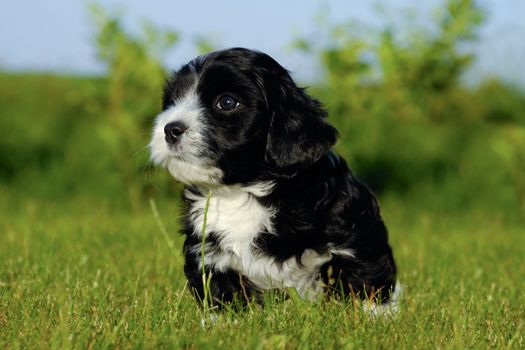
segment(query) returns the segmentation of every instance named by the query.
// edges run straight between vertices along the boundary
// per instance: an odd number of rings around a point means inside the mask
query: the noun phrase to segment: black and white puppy
[[[270,289],[295,288],[302,297],[313,299],[321,293],[348,295],[385,303],[392,299],[396,280],[396,267],[376,198],[367,187],[354,176],[343,159],[330,150],[337,138],[337,132],[326,120],[327,115],[319,103],[297,87],[287,71],[267,54],[238,47],[199,56],[174,73],[166,83],[163,98],[163,112],[156,117],[150,148],[153,162],[168,169],[175,178],[185,184],[185,273],[198,298],[203,298],[202,260],[207,273],[211,273],[210,290],[216,305],[236,299],[259,300],[262,292]],[[210,189],[212,193],[208,208],[203,260],[201,243],[207,197]]]

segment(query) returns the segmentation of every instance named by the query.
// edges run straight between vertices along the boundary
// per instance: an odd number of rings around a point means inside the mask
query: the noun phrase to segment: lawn
[[[4,188],[0,193],[0,348],[157,348],[224,349],[435,348],[525,348],[525,234],[522,226],[484,215],[469,214],[462,217],[418,213],[395,201],[384,200],[383,207],[404,290],[398,316],[372,318],[350,302],[327,301],[305,302],[293,296],[285,299],[269,296],[267,307],[254,307],[240,313],[226,311],[214,322],[201,323],[204,314],[186,288],[182,271],[181,236],[177,233],[178,201],[156,200],[160,222],[167,228],[168,236],[164,235],[148,202],[132,211],[109,200],[84,197],[52,200],[24,199]]]

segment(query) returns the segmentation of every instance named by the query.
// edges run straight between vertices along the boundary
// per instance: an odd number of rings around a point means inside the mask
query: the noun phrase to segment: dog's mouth
[[[203,156],[196,154],[179,143],[177,144],[166,145],[168,152],[165,153],[163,158],[159,165],[167,169],[172,176],[177,180],[187,185],[199,184],[200,185],[210,185],[214,186],[222,183],[223,173],[215,164],[213,160]]]
[[[187,185],[195,185],[193,184],[201,185],[214,186],[222,184],[222,180],[224,175],[222,171],[217,167],[194,163],[182,157],[173,157],[166,161],[165,165],[170,174],[177,180]]]
[[[169,158],[173,158],[179,160],[184,160],[184,155],[185,153],[182,146],[181,146],[180,142],[174,144],[166,143],[169,152],[167,156]]]

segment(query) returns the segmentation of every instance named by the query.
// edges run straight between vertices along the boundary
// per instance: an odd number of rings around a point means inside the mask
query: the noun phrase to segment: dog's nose
[[[187,127],[184,123],[180,122],[176,121],[178,122],[172,122],[165,125],[164,130],[165,134],[165,138],[168,143],[172,144],[176,143],[182,134],[186,131]]]

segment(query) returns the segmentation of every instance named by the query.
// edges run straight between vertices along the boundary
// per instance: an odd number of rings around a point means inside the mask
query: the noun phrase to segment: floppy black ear
[[[276,83],[274,87],[269,92],[270,97],[268,102],[272,115],[268,134],[265,158],[272,172],[286,176],[290,176],[321,158],[335,144],[337,136],[337,130],[325,121],[327,114],[318,101],[308,96],[303,89],[296,86],[289,76]]]

